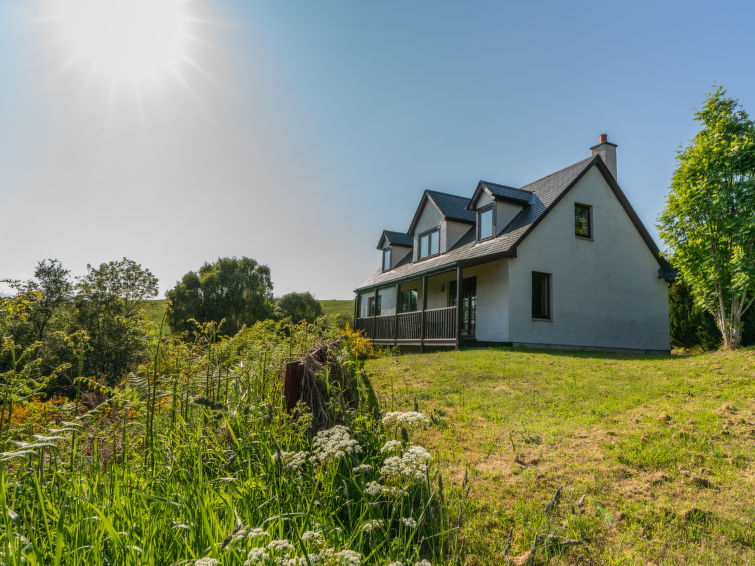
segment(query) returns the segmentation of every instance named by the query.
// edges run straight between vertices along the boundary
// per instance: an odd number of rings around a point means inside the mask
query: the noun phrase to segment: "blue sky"
[[[351,298],[351,290],[380,264],[375,246],[382,228],[406,230],[424,188],[471,195],[479,178],[518,186],[586,157],[602,132],[618,145],[619,183],[651,232],[663,206],[677,148],[697,131],[691,115],[715,82],[722,85],[751,112],[755,113],[754,35],[750,32],[755,10],[750,3],[640,2],[260,2],[221,0],[190,2],[196,21],[191,32],[203,41],[192,44],[180,81],[168,79],[143,92],[138,105],[132,91],[89,84],[75,64],[62,69],[66,56],[44,16],[51,3],[0,0],[0,218],[0,276],[28,278],[38,260],[56,256],[77,275],[89,264],[127,256],[151,268],[167,291],[182,274],[220,256],[247,255],[271,267],[276,294],[308,289],[321,298]]]

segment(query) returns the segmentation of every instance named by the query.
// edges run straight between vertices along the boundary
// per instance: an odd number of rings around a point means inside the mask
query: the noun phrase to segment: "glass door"
[[[465,337],[474,337],[476,328],[476,277],[471,277],[463,279],[462,286],[461,335]],[[449,297],[448,302],[449,306],[456,306],[456,281],[452,280],[449,286]]]

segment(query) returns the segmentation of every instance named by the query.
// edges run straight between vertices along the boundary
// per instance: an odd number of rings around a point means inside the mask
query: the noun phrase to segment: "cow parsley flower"
[[[266,548],[275,552],[290,552],[294,550],[293,545],[286,539],[277,539],[279,540],[274,540],[269,543]]]
[[[385,444],[381,449],[381,453],[392,452],[396,451],[401,449],[403,445],[401,441],[395,440],[388,440]]]
[[[432,566],[431,562],[425,559],[423,559],[421,560],[414,565],[416,566]]]
[[[244,563],[244,566],[255,566],[265,564],[268,555],[267,550],[263,547],[257,547],[250,550],[247,555],[247,559]]]
[[[268,537],[271,535],[261,528],[256,527],[248,530],[245,533],[246,538],[251,538]]]
[[[410,517],[402,517],[401,520],[404,525],[408,528],[412,529],[416,528],[417,524],[416,520],[414,518]]]
[[[220,561],[214,558],[208,557],[204,557],[194,562],[194,566],[218,566],[222,563]]]
[[[341,425],[337,425],[329,429],[318,432],[313,442],[313,448],[314,456],[319,462],[324,462],[332,458],[337,460],[350,455],[359,453],[363,450],[356,440],[352,438],[347,427]]]
[[[280,453],[275,455],[275,459],[287,468],[294,471],[299,471],[304,466],[305,466],[308,460],[308,454],[305,452],[291,452],[281,451]]]
[[[304,532],[300,537],[302,541],[310,541],[317,542],[322,541],[322,536],[321,532],[317,531],[313,531],[309,530]]]
[[[381,473],[385,478],[394,479],[408,478],[418,481],[424,481],[428,469],[427,462],[431,461],[431,456],[423,447],[414,445],[410,447],[402,456],[394,456],[386,459],[381,469]]]
[[[383,493],[383,486],[377,482],[373,481],[367,483],[364,492],[367,496],[376,497]]]
[[[350,550],[343,550],[335,554],[338,561],[339,566],[361,566],[362,560],[362,556],[360,553]]]
[[[353,472],[356,474],[367,471],[371,471],[372,470],[372,466],[368,464],[362,464],[353,468]]]
[[[384,524],[384,520],[371,520],[362,525],[362,530],[366,532],[372,532],[373,530],[382,528]]]
[[[412,411],[408,412],[389,412],[382,418],[382,422],[387,426],[402,426],[406,427],[427,425],[431,423],[421,412]]]

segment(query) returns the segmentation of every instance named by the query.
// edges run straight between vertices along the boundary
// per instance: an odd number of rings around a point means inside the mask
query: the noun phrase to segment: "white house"
[[[377,247],[382,251],[382,267],[355,290],[355,326],[379,344],[458,346],[467,342],[508,344],[556,348],[625,351],[668,352],[670,348],[667,283],[674,275],[616,181],[616,146],[603,134],[592,149],[592,156],[519,188],[480,181],[471,198],[425,190],[407,233],[383,231]]]

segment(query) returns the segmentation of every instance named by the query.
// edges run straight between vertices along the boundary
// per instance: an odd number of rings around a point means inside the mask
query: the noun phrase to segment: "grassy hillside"
[[[433,450],[445,480],[460,485],[468,473],[470,490],[467,506],[464,538],[470,564],[526,563],[536,534],[554,534],[575,544],[561,546],[544,536],[538,539],[534,564],[544,562],[549,551],[551,564],[755,564],[755,348],[735,353],[718,352],[685,357],[661,357],[491,349],[479,349],[382,358],[368,362],[367,369],[385,410],[406,410],[416,403],[434,422],[418,439]],[[561,485],[561,502],[548,514],[544,508]],[[511,531],[511,548],[505,551]]]
[[[343,314],[350,322],[352,324],[354,313],[354,300],[319,300],[320,303],[323,309],[323,314],[328,315]]]
[[[324,315],[330,315],[343,314],[348,320],[350,324],[353,324],[353,312],[354,304],[352,300],[320,300]],[[149,320],[159,326],[160,322],[165,306],[165,299],[142,300],[142,307],[144,308]]]

